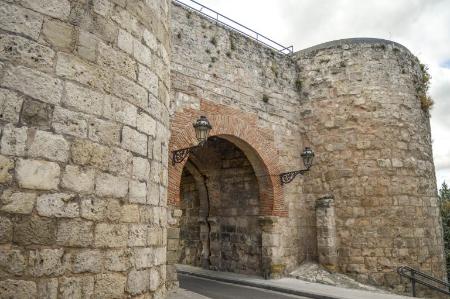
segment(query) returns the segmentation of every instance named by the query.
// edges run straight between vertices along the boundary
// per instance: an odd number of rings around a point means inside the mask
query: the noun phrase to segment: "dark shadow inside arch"
[[[191,265],[216,270],[240,273],[262,275],[262,242],[259,218],[261,211],[259,183],[254,169],[246,154],[237,146],[226,139],[219,137],[211,137],[203,148],[190,155],[183,171],[180,189],[180,207],[183,212],[180,222],[180,244],[179,263]]]

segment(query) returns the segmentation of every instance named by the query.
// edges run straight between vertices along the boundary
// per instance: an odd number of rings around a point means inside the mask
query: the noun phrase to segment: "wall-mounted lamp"
[[[172,165],[182,162],[188,155],[198,148],[203,146],[208,138],[210,130],[213,129],[206,116],[200,116],[200,117],[193,125],[198,143],[196,146],[181,149],[172,151]]]
[[[298,170],[294,171],[280,174],[280,180],[282,185],[285,184],[290,183],[296,176],[300,174],[302,175],[308,171],[312,165],[314,157],[314,153],[312,149],[308,147],[306,147],[301,155],[305,168],[306,169]]]

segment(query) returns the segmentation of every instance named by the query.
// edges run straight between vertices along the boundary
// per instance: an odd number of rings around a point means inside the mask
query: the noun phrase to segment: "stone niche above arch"
[[[250,162],[257,177],[260,195],[260,216],[277,216],[286,217],[288,212],[283,199],[282,187],[279,180],[278,153],[274,144],[274,134],[272,130],[258,127],[256,115],[202,100],[199,110],[188,108],[176,113],[172,119],[171,128],[171,138],[169,144],[169,158],[168,173],[169,177],[168,196],[168,204],[178,207],[180,200],[180,186],[183,169],[187,159],[172,166],[171,159],[171,154],[173,150],[189,147],[198,144],[192,124],[200,115],[206,115],[213,126],[209,136],[216,136],[228,140],[242,150]]]

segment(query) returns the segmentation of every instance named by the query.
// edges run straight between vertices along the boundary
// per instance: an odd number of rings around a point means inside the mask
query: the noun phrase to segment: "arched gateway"
[[[169,163],[168,203],[176,210],[180,209],[184,212],[179,220],[173,221],[171,231],[180,232],[178,240],[169,233],[169,262],[177,262],[221,270],[262,275],[268,275],[271,259],[268,253],[264,254],[264,244],[263,229],[266,217],[287,216],[287,210],[284,204],[279,177],[277,151],[273,145],[273,132],[267,129],[259,128],[249,116],[239,111],[203,101],[201,110],[185,109],[175,115],[172,122],[169,152],[197,144],[192,122],[200,115],[206,115],[213,127],[210,133],[210,137],[203,147],[197,150],[180,163]]]

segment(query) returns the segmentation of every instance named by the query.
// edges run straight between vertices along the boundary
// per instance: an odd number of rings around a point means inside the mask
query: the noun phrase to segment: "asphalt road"
[[[268,290],[232,284],[197,277],[179,273],[178,276],[181,288],[194,292],[213,299],[307,299],[306,297],[302,297],[275,292]]]

